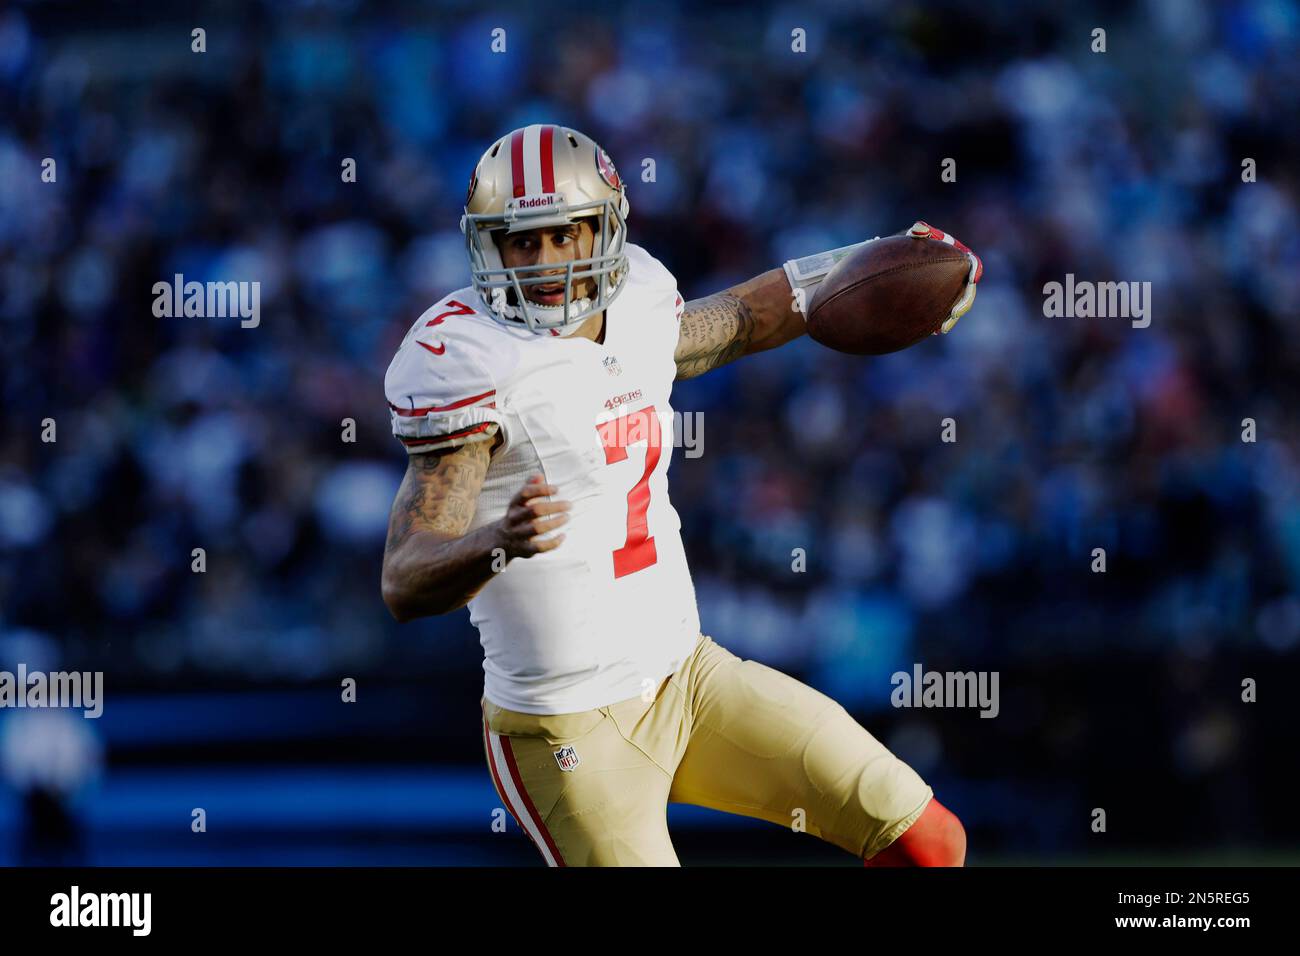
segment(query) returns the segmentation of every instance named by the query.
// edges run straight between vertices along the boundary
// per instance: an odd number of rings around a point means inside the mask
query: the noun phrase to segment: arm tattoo
[[[406,473],[391,510],[386,553],[392,553],[415,531],[426,531],[452,538],[464,535],[474,515],[478,496],[489,463],[491,442],[478,441],[449,450],[411,455]]]
[[[753,339],[757,324],[750,306],[740,298],[729,292],[722,292],[686,303],[683,316],[675,356],[677,366],[677,380],[691,378],[732,361],[746,353]]]

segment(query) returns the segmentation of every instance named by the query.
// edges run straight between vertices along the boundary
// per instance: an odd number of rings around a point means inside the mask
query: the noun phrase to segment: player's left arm
[[[687,302],[684,308],[675,355],[678,380],[694,377],[746,355],[775,348],[806,333],[806,321],[795,305],[790,284],[783,269],[776,268],[716,294]]]
[[[806,333],[805,302],[835,263],[872,239],[794,260],[724,291],[685,303],[675,355],[678,380],[694,377],[746,355],[777,347]],[[971,255],[974,264],[967,290],[939,331],[947,333],[971,306],[982,266],[969,248],[954,237],[920,220],[908,230],[909,235],[946,242]]]

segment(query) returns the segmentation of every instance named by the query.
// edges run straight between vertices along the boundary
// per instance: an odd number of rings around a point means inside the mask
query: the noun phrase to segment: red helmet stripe
[[[525,182],[523,148],[524,131],[520,129],[515,131],[512,135],[510,143],[512,170],[513,196],[517,198],[525,195]]]
[[[542,189],[544,193],[555,193],[555,187],[553,153],[553,135],[556,127],[549,125],[541,127],[539,149],[541,160],[541,167]]]

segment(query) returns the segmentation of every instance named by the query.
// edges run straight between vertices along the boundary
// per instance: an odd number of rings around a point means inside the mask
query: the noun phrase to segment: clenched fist
[[[543,475],[534,474],[512,499],[505,515],[499,523],[499,546],[503,548],[508,558],[525,557],[555,549],[565,540],[563,533],[548,537],[543,536],[566,523],[571,502],[550,498],[559,491],[556,486],[544,483]]]

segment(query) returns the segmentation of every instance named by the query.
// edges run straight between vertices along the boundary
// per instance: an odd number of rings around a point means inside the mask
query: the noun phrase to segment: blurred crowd
[[[458,218],[472,164],[498,135],[529,122],[557,122],[587,131],[609,151],[629,185],[631,237],[672,268],[687,299],[711,293],[796,256],[929,222],[957,235],[985,259],[976,305],[951,335],[881,359],[839,356],[804,340],[677,386],[674,406],[703,414],[703,457],[676,460],[670,475],[707,632],[737,652],[791,670],[863,713],[888,708],[889,673],[921,660],[931,667],[1028,669],[1049,657],[1095,663],[1118,653],[1209,660],[1236,647],[1284,656],[1300,645],[1300,126],[1300,15],[1283,0],[1193,4],[1155,0],[1083,13],[1069,5],[816,3],[755,8],[501,6],[392,4],[365,13],[351,3],[264,4],[120,22],[59,22],[60,5],[0,6],[0,630],[47,634],[81,667],[95,661],[135,684],[316,679],[346,672],[478,681],[479,648],[464,614],[398,628],[378,600],[385,519],[406,458],[390,434],[381,376],[408,323],[440,296],[469,282]],[[185,279],[261,281],[262,322],[154,317],[152,284]],[[1043,316],[1043,285],[1076,279],[1152,282],[1152,322]],[[193,27],[206,29],[206,53],[191,52]],[[356,160],[356,182],[341,181],[343,159]],[[57,181],[42,182],[44,158],[56,160]],[[956,182],[940,179],[946,157],[956,159]],[[194,548],[205,548],[206,573],[193,573]]]

